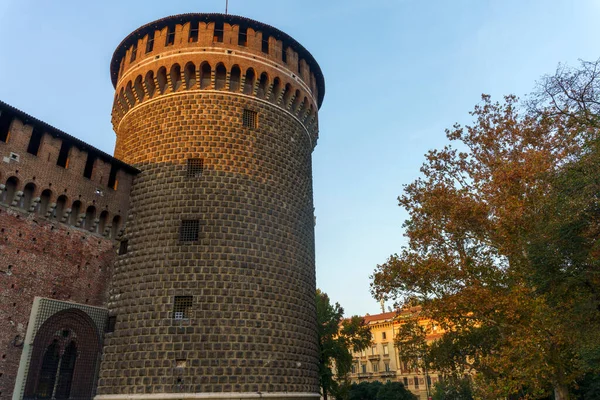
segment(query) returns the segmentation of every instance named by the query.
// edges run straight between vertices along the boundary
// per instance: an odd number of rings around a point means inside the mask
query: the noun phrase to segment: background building
[[[391,381],[403,383],[406,388],[423,400],[427,399],[434,384],[438,382],[440,375],[435,371],[428,371],[412,368],[408,360],[401,359],[394,341],[401,327],[407,318],[414,318],[419,311],[418,307],[404,309],[399,312],[389,312],[373,315],[365,315],[364,320],[371,330],[373,341],[372,347],[353,354],[354,360],[351,373],[349,377],[353,383],[359,383],[364,381],[371,382],[378,381],[384,383]],[[425,329],[427,341],[441,337],[442,331],[431,319],[419,318],[418,324]]]
[[[116,91],[111,121],[117,134],[115,158],[8,105],[0,103],[0,190],[1,257],[3,265],[1,315],[8,325],[1,334],[0,398],[29,398],[178,398],[243,398],[260,396],[279,399],[318,398],[318,359],[315,305],[314,227],[311,155],[318,138],[317,111],[324,97],[324,79],[317,63],[303,46],[276,28],[241,17],[218,14],[187,14],[160,19],[135,30],[117,47],[110,68]]]

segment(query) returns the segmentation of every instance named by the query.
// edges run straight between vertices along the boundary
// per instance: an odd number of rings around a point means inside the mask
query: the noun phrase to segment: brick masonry
[[[91,233],[59,223],[49,221],[38,216],[18,210],[1,206],[0,211],[0,392],[0,399],[7,399],[11,397],[34,297],[39,296],[98,306],[105,306],[108,287],[116,254],[113,241]]]

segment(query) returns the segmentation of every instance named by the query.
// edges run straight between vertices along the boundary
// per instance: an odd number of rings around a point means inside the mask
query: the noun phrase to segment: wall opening
[[[43,135],[43,131],[36,127],[34,127],[30,139],[27,150],[28,153],[37,156],[38,154],[42,139]]]
[[[275,102],[277,102],[278,99],[282,88],[280,79],[277,76],[274,80],[273,88],[270,97],[270,101]]]
[[[251,67],[250,69],[247,70],[244,84],[244,88],[243,93],[246,94],[250,95],[253,93],[255,80],[256,79],[254,71]]]
[[[225,88],[226,82],[226,70],[225,66],[221,63],[216,67],[215,80],[215,89],[218,90],[222,90]]]
[[[121,219],[118,215],[113,218],[112,223],[110,238],[115,239],[117,238],[120,231]]]
[[[169,25],[167,28],[167,32],[166,36],[165,47],[167,47],[173,45],[175,42],[175,25]]]
[[[214,33],[213,42],[215,42],[222,43],[224,38],[224,23],[221,21],[217,21],[219,22],[215,22],[214,29]]]
[[[155,32],[153,31],[148,34],[148,39],[147,39],[145,52],[148,53],[153,51],[154,43]]]
[[[59,349],[58,340],[55,339],[46,349],[43,357],[40,374],[35,394],[35,398],[47,399],[51,398],[53,394],[55,386],[56,376],[60,359],[59,354]]]
[[[86,161],[84,169],[83,176],[88,179],[92,179],[93,170],[96,159],[96,156],[91,153],[88,152]]]
[[[56,218],[59,222],[63,217],[66,206],[68,200],[66,196],[62,195],[57,198],[56,205],[52,218]]]
[[[146,74],[145,79],[145,86],[149,97],[152,98],[156,89],[155,83],[154,80],[154,75],[153,71],[150,71]]]
[[[4,110],[0,111],[0,141],[4,142],[8,142],[10,135],[10,128],[12,120],[12,117],[7,111]]]
[[[250,110],[245,109],[243,112],[243,126],[246,127],[252,128],[256,128],[257,126],[258,121],[257,112]]]
[[[46,189],[41,193],[40,198],[40,203],[38,211],[39,215],[44,216],[45,216],[48,211],[48,207],[49,207],[52,194],[51,190],[47,189]]]
[[[132,83],[133,82],[129,81],[126,86],[125,93],[131,107],[134,107],[136,103],[136,99],[133,93]]]
[[[261,48],[263,53],[269,54],[269,36],[267,36],[263,35],[262,44]]]
[[[167,81],[166,68],[164,67],[160,67],[157,73],[157,80],[158,84],[161,94],[164,94],[166,90],[167,86]]]
[[[181,72],[181,68],[179,64],[175,64],[171,67],[170,74],[173,92],[177,91],[181,86],[182,82]]]
[[[200,76],[201,89],[205,89],[210,87],[211,83],[211,69],[210,65],[206,62],[204,62],[201,66],[201,78]]]
[[[194,43],[198,41],[199,31],[199,21],[192,21],[190,24],[190,29],[188,41],[190,43]]]
[[[204,165],[203,160],[202,158],[191,158],[187,160],[187,167],[186,176],[189,177],[201,177],[203,172]]]
[[[30,183],[26,184],[23,190],[23,195],[20,202],[20,206],[23,210],[28,211],[32,204],[32,202],[36,187],[34,183]]]
[[[260,77],[258,89],[257,93],[257,97],[262,98],[264,98],[266,94],[268,87],[268,78],[267,74],[263,72]]]
[[[62,141],[57,161],[57,165],[66,169],[68,168],[69,160],[69,154],[71,146],[70,144],[65,141]]]
[[[243,46],[247,46],[247,27],[243,27],[241,26],[239,27],[238,36],[238,45]]]
[[[291,98],[292,94],[292,88],[290,84],[286,84],[285,88],[285,92],[283,98],[283,102],[282,106],[287,109],[289,105]]]
[[[235,92],[239,92],[240,88],[241,75],[241,71],[238,65],[234,65],[231,70],[230,77],[230,83],[229,87],[230,91]]]
[[[287,63],[287,51],[288,47],[286,43],[284,42],[282,42],[282,62]]]
[[[94,228],[96,215],[96,208],[93,206],[89,206],[86,211],[85,219],[82,227],[87,230],[90,231]]]
[[[128,250],[128,240],[125,239],[120,242],[119,249],[119,255],[123,255],[127,254]]]
[[[198,241],[199,235],[199,220],[182,220],[180,228],[179,240],[182,242],[194,242]]]
[[[119,169],[118,166],[117,166],[113,164],[110,171],[107,186],[113,190],[117,190],[118,186],[117,173]]]
[[[69,219],[68,224],[72,226],[77,226],[78,224],[77,223],[79,219],[79,216],[81,212],[82,205],[81,201],[77,200],[75,201],[74,201],[71,207],[71,213]]]
[[[135,61],[137,56],[137,41],[132,45],[131,50],[130,59],[130,63],[131,63]]]
[[[142,76],[138,75],[134,83],[134,89],[138,98],[139,102],[143,101],[145,97],[145,93],[143,87],[142,80]]]
[[[18,178],[14,177],[10,177],[6,182],[5,188],[3,193],[2,194],[2,202],[10,206],[13,200],[17,189],[18,183]]]
[[[102,235],[103,235],[106,228],[106,226],[108,219],[108,211],[104,210],[105,211],[102,211],[99,218],[98,229],[98,233]]]
[[[194,87],[196,83],[196,69],[195,65],[191,62],[188,62],[185,66],[184,71],[184,75],[186,87],[186,89],[190,89]]]
[[[191,318],[191,310],[193,303],[193,296],[175,296],[174,300],[173,313],[173,319],[178,320],[182,320]]]

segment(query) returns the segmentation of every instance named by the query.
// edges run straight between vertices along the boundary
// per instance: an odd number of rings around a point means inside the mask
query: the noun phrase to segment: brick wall
[[[22,342],[24,340],[34,296],[38,296],[97,306],[105,306],[109,281],[116,252],[114,242],[95,234],[44,219],[32,214],[9,208],[0,205],[0,385],[0,399],[7,399],[11,398],[21,354]]]

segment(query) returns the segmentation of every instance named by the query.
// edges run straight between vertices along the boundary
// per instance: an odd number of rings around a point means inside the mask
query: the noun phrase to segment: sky
[[[457,122],[469,123],[469,112],[485,92],[500,100],[505,94],[528,95],[542,75],[554,73],[559,62],[576,67],[578,59],[593,60],[600,58],[600,0],[300,0],[229,0],[229,12],[270,24],[291,35],[312,53],[324,72],[326,87],[325,99],[319,112],[320,138],[313,155],[317,286],[345,308],[347,316],[381,313],[380,305],[369,293],[370,276],[376,267],[407,244],[401,227],[407,215],[396,202],[404,186],[417,178],[426,151],[446,145],[445,129]],[[100,1],[62,0],[0,0],[0,99],[112,155],[115,139],[110,122],[113,93],[108,67],[114,51],[123,38],[143,24],[170,15],[192,12],[225,12],[225,0],[104,0]]]

